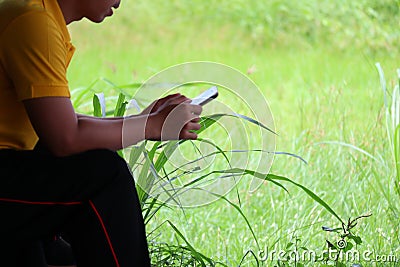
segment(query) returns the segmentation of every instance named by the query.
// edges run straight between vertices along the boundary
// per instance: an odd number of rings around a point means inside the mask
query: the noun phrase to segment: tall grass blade
[[[155,197],[151,199],[150,203],[147,203],[146,207],[142,210],[147,212],[145,213],[144,217],[143,215],[145,223],[147,225],[155,215],[161,208],[166,207],[166,202],[158,202],[158,201],[157,197]]]
[[[207,116],[201,118],[200,122],[201,126],[202,126],[200,130],[199,130],[195,132],[199,133],[203,131],[219,120],[220,118],[225,117],[230,117],[242,119],[250,123],[260,127],[276,135],[277,135],[276,132],[260,122],[254,119],[244,115],[236,113],[232,114],[220,113],[218,114],[214,114]]]
[[[312,199],[316,201],[341,222],[343,222],[343,221],[331,207],[317,195],[313,192],[304,186],[298,183],[297,183],[290,179],[285,177],[272,174],[267,174],[267,175],[259,173],[249,170],[242,170],[246,173],[250,174],[259,178],[261,178],[264,176],[266,180],[274,180],[285,181],[291,183],[296,186],[300,188],[309,195]]]
[[[199,134],[214,124],[220,119],[223,117],[230,117],[239,118],[256,125],[276,135],[277,135],[273,130],[259,122],[255,120],[244,115],[236,114],[229,114],[222,113],[218,114],[214,114],[207,116],[201,117],[200,120],[199,125],[200,123],[201,127],[199,130],[195,131],[198,135]],[[188,141],[189,140],[181,140],[177,143],[181,144]],[[161,145],[160,148],[164,146],[165,145]]]
[[[398,75],[398,79],[399,83],[398,84],[395,88],[393,92],[392,111],[392,120],[394,132],[393,144],[393,148],[395,165],[396,174],[396,178],[395,182],[398,195],[400,196],[400,69],[397,70]]]
[[[257,267],[260,266],[259,259],[258,261],[258,256],[256,255],[255,254],[252,250],[248,250],[244,255],[241,260],[239,264],[239,266],[242,266],[243,262],[247,256],[248,257],[250,254],[256,261],[256,265]]]
[[[380,79],[380,83],[384,94],[384,102],[386,117],[386,127],[388,140],[391,147],[394,145],[394,139],[393,141],[394,135],[395,127],[393,120],[394,116],[399,116],[394,114],[391,110],[387,99],[388,97],[388,92],[386,84],[386,82],[383,70],[378,62],[377,64],[376,62],[376,67],[377,67]],[[392,100],[394,101],[396,97],[394,94]],[[400,73],[398,70],[398,75],[400,75]],[[400,81],[400,76],[399,78],[399,83]],[[396,92],[396,87],[395,90]]]
[[[230,167],[231,168],[232,168],[229,160],[227,155],[225,154],[232,153],[243,153],[256,152],[273,154],[278,155],[284,155],[293,157],[298,159],[302,161],[303,163],[308,164],[306,160],[302,158],[302,157],[292,153],[284,152],[273,152],[259,149],[243,150],[223,150],[219,147],[217,146],[213,143],[207,140],[203,140],[206,142],[212,145],[214,145],[217,150],[210,153],[204,155],[204,154],[200,157],[191,161],[189,161],[181,165],[177,168],[171,171],[167,174],[168,176],[185,167],[209,157],[216,156],[214,155],[222,154],[225,159]],[[201,138],[196,139],[199,141],[203,141]]]
[[[202,265],[201,266],[205,267],[207,266],[205,262],[204,261],[208,262],[212,267],[214,264],[212,260],[199,252],[191,245],[185,237],[177,228],[171,221],[167,220],[168,223],[172,228],[184,242],[185,242],[192,254],[196,259],[196,260],[200,261]]]
[[[395,133],[394,140],[394,154],[396,173],[396,182],[395,180],[397,192],[400,197],[400,124],[399,124],[396,129],[394,135]]]
[[[199,123],[201,126],[201,128],[195,132],[198,133],[198,134],[202,132],[218,121],[222,116],[221,114],[214,114],[209,116],[203,117],[202,116]]]
[[[129,166],[134,166],[138,161],[140,156],[145,150],[146,142],[142,142],[140,146],[133,146],[131,147],[131,151],[129,157],[129,162],[128,160]]]
[[[186,165],[191,164],[204,159],[210,156],[210,154],[216,155],[217,154],[222,154],[222,155],[226,161],[227,164],[231,167],[230,161],[226,153],[229,153],[229,151],[225,151],[223,150],[217,145],[215,143],[203,138],[198,138],[197,141],[209,144],[210,145],[216,149],[217,151],[205,155],[203,154],[197,159],[190,162],[186,163],[182,166],[179,167],[182,167]],[[190,141],[193,143],[194,143],[194,141]]]
[[[145,160],[138,177],[137,182],[137,191],[139,199],[141,203],[142,209],[148,197],[149,187],[152,186],[148,184],[148,179],[147,181],[148,174],[150,167],[151,161],[147,155],[147,152],[144,151],[143,153],[145,156]]]
[[[88,92],[92,91],[92,90],[95,85],[100,79],[101,78],[99,78],[94,81],[87,87],[81,90],[81,92],[75,97],[74,102],[74,107],[77,107],[81,105],[81,103],[82,99],[86,96]]]
[[[146,150],[144,153],[146,156],[146,160],[148,164],[146,166],[147,170],[146,173],[149,173],[146,179],[142,178],[139,184],[145,192],[142,192],[142,196],[141,201],[144,203],[148,199],[149,195],[153,188],[161,179],[159,173],[169,158],[177,147],[178,141],[172,141],[168,142],[163,150],[158,157],[154,164],[154,159],[157,151],[161,143],[160,140],[153,145],[151,150],[147,152]],[[168,190],[163,190],[167,194],[171,200],[175,202],[179,206],[181,206],[177,199],[173,197]],[[162,183],[161,186],[164,189]],[[144,172],[142,177],[144,177]]]
[[[375,65],[378,71],[379,76],[380,80],[381,87],[383,91],[384,95],[384,104],[386,108],[388,108],[387,93],[386,78],[385,80],[384,72],[379,62],[378,61]]]
[[[385,100],[386,124],[388,139],[391,150],[393,156],[395,172],[395,188],[396,192],[400,197],[400,168],[399,164],[400,152],[400,138],[399,134],[400,116],[400,69],[397,69],[398,83],[395,87],[393,91],[392,96],[391,106],[388,106],[387,99],[387,93],[386,82],[384,77],[382,68],[381,68],[379,63],[376,64],[380,77],[381,86],[384,90]]]
[[[225,171],[220,171],[220,173],[241,173],[250,175],[264,180],[271,181],[285,181],[290,183],[298,187],[308,194],[310,197],[322,206],[342,223],[344,222],[331,207],[317,195],[310,190],[304,186],[298,183],[297,183],[290,179],[285,177],[272,174],[265,174],[250,170],[237,168],[233,168],[235,169],[223,170]]]
[[[236,113],[234,113],[233,116],[235,116],[258,126],[276,135],[278,134],[273,130],[266,126],[260,122],[254,119],[244,115]],[[227,115],[229,115],[228,113]]]
[[[376,178],[375,180],[378,186],[374,185],[370,182],[371,186],[371,189],[377,193],[380,191],[384,198],[387,202],[388,203],[388,207],[393,213],[394,214],[398,214],[399,212],[397,208],[397,206],[398,200],[394,198],[393,197],[390,190],[391,186],[391,184],[386,181],[381,179],[382,175],[377,172],[373,167],[371,170],[373,174]],[[396,218],[396,222],[397,224],[397,220]],[[396,186],[395,189],[397,190]],[[378,187],[379,191],[377,189]]]
[[[330,213],[335,217],[342,223],[343,223],[343,221],[331,207],[317,195],[306,187],[300,184],[295,182],[292,180],[288,178],[271,174],[268,174],[269,179],[276,180],[286,181],[300,188],[305,192],[314,200],[322,206]]]
[[[224,196],[207,190],[201,189],[198,190],[204,191],[217,197],[227,202],[238,211],[241,216],[245,221],[256,243],[258,249],[261,250],[261,248],[257,237],[251,225],[251,224],[239,206],[234,203],[228,199]]]
[[[209,176],[213,174],[225,174],[219,178],[224,178],[236,176],[240,176],[244,174],[252,175],[253,176],[263,180],[266,180],[273,183],[278,186],[285,191],[288,192],[288,191],[283,185],[278,182],[271,179],[266,175],[253,171],[248,170],[247,172],[243,169],[235,168],[231,168],[233,169],[219,170],[212,171],[197,178],[191,181],[184,185],[184,187],[187,187],[194,186]],[[228,174],[233,174],[231,175],[226,175]]]
[[[391,110],[392,118],[392,124],[394,130],[400,123],[400,91],[399,86],[396,86],[394,90],[393,89],[392,102]]]
[[[319,142],[315,144],[331,144],[338,145],[350,148],[359,152],[363,154],[376,161],[380,161],[379,159],[373,156],[373,155],[366,151],[354,145],[343,142],[337,141],[322,141],[324,142]]]

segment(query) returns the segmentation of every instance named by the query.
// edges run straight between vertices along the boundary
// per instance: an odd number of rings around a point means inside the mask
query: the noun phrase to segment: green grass
[[[78,49],[68,72],[71,88],[87,86],[99,77],[104,77],[119,85],[143,81],[164,68],[187,61],[206,60],[227,64],[245,73],[255,65],[256,71],[249,76],[259,87],[269,102],[278,132],[277,150],[298,154],[308,161],[308,166],[291,157],[276,156],[271,172],[288,177],[306,186],[325,200],[343,219],[352,218],[371,212],[373,216],[360,220],[353,233],[361,236],[363,243],[357,248],[361,251],[373,250],[378,254],[396,254],[400,259],[399,223],[390,207],[399,203],[392,180],[395,174],[382,167],[380,163],[349,147],[324,142],[339,141],[364,150],[390,165],[393,151],[387,139],[385,109],[375,62],[381,62],[390,89],[397,83],[399,24],[398,1],[301,1],[296,4],[292,1],[256,1],[199,1],[187,2],[177,0],[173,1],[131,2],[126,0],[114,17],[105,21],[103,25],[95,25],[84,22],[70,26],[73,41]],[[287,183],[289,194],[268,182],[253,193],[246,192],[245,185],[239,186],[242,210],[251,224],[262,247],[283,249],[298,237],[300,246],[319,251],[326,248],[325,239],[336,240],[339,236],[321,230],[321,226],[341,227],[331,215],[302,191]],[[189,242],[204,255],[221,261],[230,266],[237,266],[247,251],[252,249],[257,255],[258,249],[244,220],[228,202],[221,201],[208,206],[190,209],[162,209],[147,227],[148,232],[167,219],[177,226]],[[164,225],[157,239],[161,242],[184,243],[168,225]],[[107,96],[117,96],[106,83],[97,83],[94,91],[104,91]],[[256,266],[250,256],[243,261],[243,266]],[[92,95],[88,94],[86,101],[91,103]],[[388,202],[385,193],[392,201]]]

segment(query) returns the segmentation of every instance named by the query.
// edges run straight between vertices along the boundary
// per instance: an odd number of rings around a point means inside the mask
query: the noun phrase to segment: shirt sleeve
[[[70,93],[66,76],[67,66],[67,53],[66,44],[60,31],[57,26],[56,22],[44,11],[31,11],[20,16],[10,23],[4,33],[6,38],[3,38],[2,50],[4,57],[4,67],[14,86],[18,100],[23,100],[33,98],[52,96],[59,96],[70,97]]]

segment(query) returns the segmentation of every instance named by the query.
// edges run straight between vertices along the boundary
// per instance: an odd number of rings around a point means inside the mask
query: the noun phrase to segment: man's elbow
[[[65,137],[60,137],[55,140],[50,140],[52,141],[45,142],[45,148],[53,155],[57,157],[62,157],[69,156],[75,154],[79,152],[79,148],[78,148],[74,139],[70,136],[63,136]]]

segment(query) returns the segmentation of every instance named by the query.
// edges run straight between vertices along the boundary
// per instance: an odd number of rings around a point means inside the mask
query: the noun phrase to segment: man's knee
[[[98,149],[96,150],[92,150],[73,156],[71,163],[74,165],[73,169],[76,169],[76,174],[71,177],[73,179],[76,186],[82,185],[80,186],[91,188],[96,191],[104,187],[106,187],[120,179],[120,177],[131,176],[125,160],[119,156],[116,152],[105,149]]]

